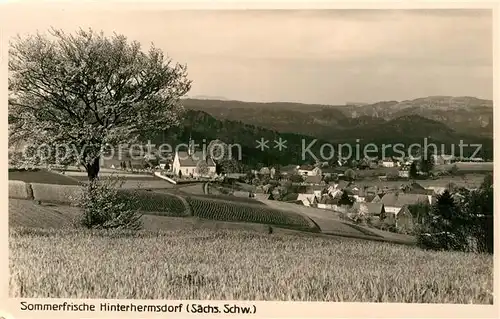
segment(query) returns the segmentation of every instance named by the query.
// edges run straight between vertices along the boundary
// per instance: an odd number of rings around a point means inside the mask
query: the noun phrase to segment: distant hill
[[[344,129],[335,129],[335,127],[319,126],[323,131],[318,129],[316,134],[304,134],[296,132],[288,132],[232,120],[222,119],[202,111],[188,109],[181,125],[166,132],[155,132],[151,134],[153,144],[169,143],[173,145],[187,142],[190,136],[198,143],[205,140],[207,145],[211,140],[219,139],[227,143],[242,145],[243,164],[254,165],[260,163],[264,165],[280,165],[314,163],[314,159],[308,155],[302,159],[302,150],[315,139],[318,139],[311,149],[314,154],[319,156],[321,146],[328,142],[336,147],[340,144],[347,143],[353,145],[353,151],[357,142],[361,147],[369,143],[376,143],[380,148],[382,144],[392,144],[400,143],[407,146],[413,143],[423,143],[423,139],[427,137],[429,143],[444,144],[457,144],[462,140],[466,143],[480,143],[484,145],[483,152],[476,156],[492,157],[493,140],[459,133],[441,123],[417,115],[405,116],[388,121],[381,119],[376,119],[365,125],[358,125],[367,118],[346,119],[346,122],[355,122],[350,124],[342,123]],[[264,151],[256,149],[257,143],[261,138],[269,141],[269,148]],[[278,150],[273,141],[281,138],[287,141],[286,149]],[[400,155],[388,149],[387,156]],[[280,125],[285,126],[287,121],[283,120]]]
[[[417,115],[441,122],[458,131],[469,132],[472,130],[477,130],[475,134],[492,137],[493,107],[493,101],[469,97],[432,96],[430,97],[421,98],[399,102],[395,101],[380,102],[360,107],[348,106],[341,108],[346,116],[354,118],[362,116],[381,118],[388,120],[407,115]]]
[[[189,109],[201,110],[209,113],[217,118],[238,121],[281,131],[324,136],[329,129],[351,129],[360,126],[373,125],[405,116],[415,115],[442,123],[458,132],[493,138],[493,101],[468,97],[432,96],[406,101],[385,101],[364,105],[329,105],[282,102],[266,103],[231,101],[186,99],[183,104]]]
[[[226,98],[221,96],[211,96],[201,95],[197,95],[193,97],[194,99],[211,100],[220,100],[225,101],[230,100]]]

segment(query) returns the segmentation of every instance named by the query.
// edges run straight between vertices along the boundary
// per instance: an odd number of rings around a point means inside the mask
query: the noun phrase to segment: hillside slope
[[[493,101],[469,97],[432,96],[405,101],[384,101],[362,105],[322,105],[281,102],[269,103],[258,103],[248,102],[187,99],[183,101],[185,108],[205,111],[218,118],[242,122],[287,132],[299,132],[303,134],[311,134],[320,136],[325,129],[333,126],[337,129],[357,128],[361,125],[380,123],[403,116],[416,115],[440,122],[461,133],[471,133],[485,137],[492,137],[493,131]]]

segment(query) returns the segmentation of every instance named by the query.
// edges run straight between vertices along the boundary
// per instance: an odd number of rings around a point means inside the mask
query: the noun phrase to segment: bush
[[[104,180],[94,180],[83,186],[83,194],[77,200],[77,206],[82,208],[83,212],[80,218],[77,222],[77,226],[81,226],[91,229],[118,229],[139,230],[142,226],[141,215],[137,209],[133,208],[137,206],[137,196],[132,195],[126,198],[120,196],[118,188],[123,184],[123,179],[111,178]],[[119,187],[115,186],[119,183]]]

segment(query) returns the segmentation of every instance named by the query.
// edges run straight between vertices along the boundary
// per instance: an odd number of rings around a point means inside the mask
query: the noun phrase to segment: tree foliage
[[[422,155],[421,153],[420,166],[420,171],[427,175],[431,173],[434,167],[434,162],[432,156],[433,154],[427,149],[426,151],[425,148]]]
[[[34,159],[38,162],[80,163],[84,166],[90,179],[97,178],[99,169],[99,159],[106,146],[116,146],[135,142],[148,131],[169,128],[178,124],[183,109],[179,99],[189,91],[192,82],[187,79],[186,66],[175,64],[159,49],[153,46],[144,53],[138,41],[129,42],[125,36],[116,34],[110,37],[92,30],[80,30],[72,35],[52,28],[48,35],[36,34],[23,38],[19,36],[11,43],[9,54],[9,142],[28,141],[35,150],[44,144],[52,152],[49,156]],[[56,155],[55,149],[62,146],[67,149]]]
[[[418,177],[418,171],[417,166],[415,161],[413,161],[410,166],[409,171],[409,177],[412,179],[414,179]]]
[[[83,186],[83,191],[81,196],[77,198],[77,206],[82,209],[82,213],[76,225],[91,229],[120,229],[139,230],[142,226],[141,215],[137,209],[134,209],[137,205],[138,198],[129,194],[126,197],[119,193],[119,188],[123,183],[122,179],[111,177],[102,181],[94,179],[87,184]]]
[[[204,176],[208,175],[209,171],[208,165],[206,161],[205,160],[201,160],[199,161],[198,161],[196,166],[196,170],[199,175]]]
[[[304,179],[302,175],[296,174],[294,174],[290,176],[289,180],[294,183],[300,183],[304,182]]]
[[[354,201],[348,196],[347,192],[343,191],[341,196],[339,200],[339,204],[341,205],[345,205],[352,206]]]
[[[470,191],[463,189],[454,190],[453,196],[448,189],[443,194],[438,195],[436,203],[432,206],[429,216],[418,231],[418,245],[424,248],[450,250],[472,251],[493,253],[493,191],[492,176],[487,176],[479,189]]]
[[[349,168],[350,169],[347,169],[344,173],[345,178],[349,181],[354,181],[356,178],[356,174],[354,170]]]

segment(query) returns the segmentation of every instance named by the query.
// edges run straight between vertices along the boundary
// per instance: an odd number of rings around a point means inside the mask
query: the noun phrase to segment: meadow
[[[142,231],[136,234],[120,232],[85,231],[70,229],[42,229],[11,227],[9,236],[10,297],[77,298],[201,299],[246,299],[284,301],[402,302],[411,303],[465,303],[492,304],[493,260],[491,256],[446,252],[427,252],[414,247],[343,238],[256,232],[247,230],[210,229],[155,231]]]
[[[406,242],[401,234],[390,238],[382,231],[368,236],[363,229],[341,221],[330,212],[316,209],[296,211],[288,207],[234,202],[186,193],[181,188],[177,190],[140,191],[143,230],[135,234],[124,231],[105,232],[74,229],[72,222],[80,212],[75,207],[25,200],[9,199],[9,241],[10,297],[83,298],[195,299],[246,299],[284,301],[409,302],[414,303],[464,303],[491,304],[493,300],[493,256],[461,253],[424,251],[412,245],[400,245],[377,241],[377,237],[394,242]],[[296,231],[288,228],[302,229],[308,224],[306,216],[314,220],[314,226],[320,226],[322,233]],[[56,183],[67,177],[57,174]],[[31,175],[37,178],[51,175]],[[123,190],[125,196],[132,190]]]

